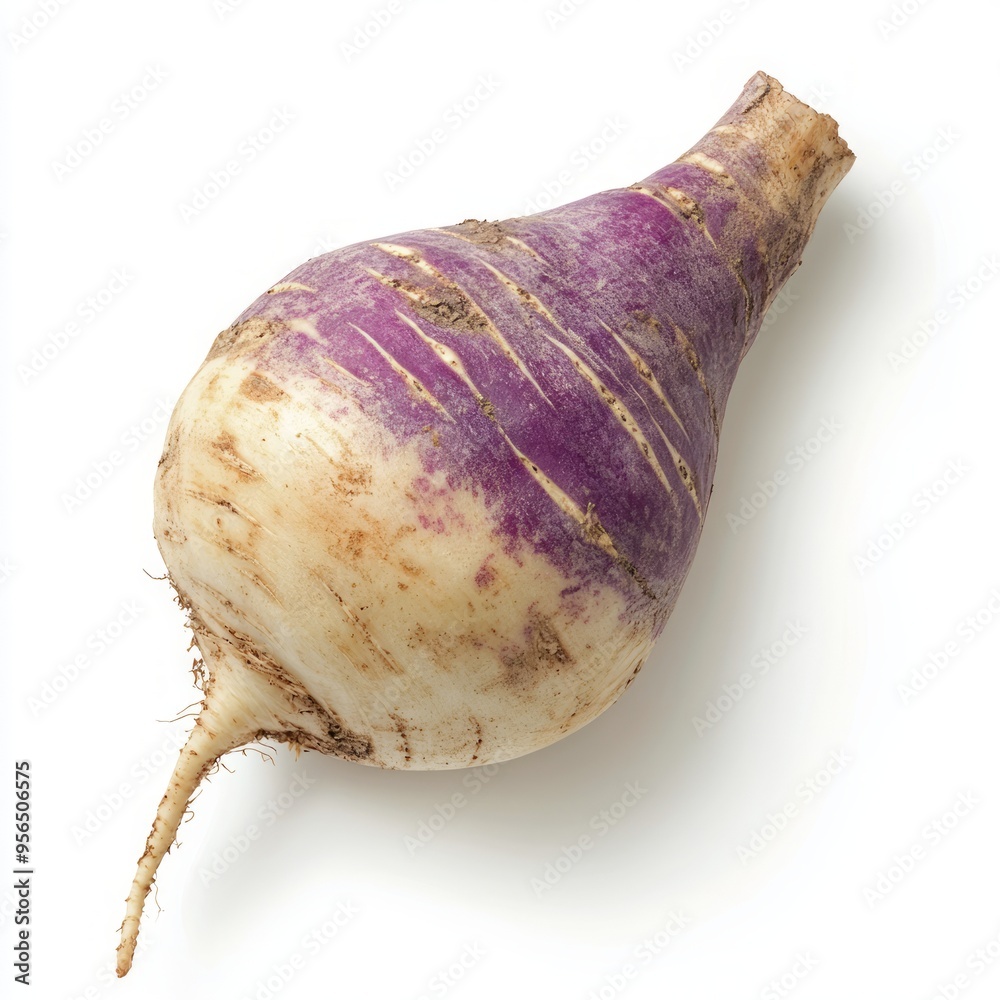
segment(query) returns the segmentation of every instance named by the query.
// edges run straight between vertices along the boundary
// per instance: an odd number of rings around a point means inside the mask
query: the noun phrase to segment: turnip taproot
[[[821,207],[854,160],[833,122],[786,93],[777,81],[759,72],[716,126],[679,160],[631,187],[607,191],[528,218],[458,224],[361,243],[309,260],[267,291],[220,335],[175,408],[155,482],[155,535],[202,658],[203,706],[162,800],[129,896],[118,955],[119,976],[130,968],[145,897],[194,791],[222,754],[263,737],[385,768],[458,768],[505,760],[541,748],[583,726],[613,703],[636,675],[668,617],[693,558],[711,492],[720,426],[733,379],[770,303],[799,262]]]

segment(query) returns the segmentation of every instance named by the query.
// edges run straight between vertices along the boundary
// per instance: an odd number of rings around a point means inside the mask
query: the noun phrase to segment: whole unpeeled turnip
[[[787,94],[776,80],[758,72],[716,126],[680,159],[628,188],[606,191],[531,217],[429,229],[357,244],[310,260],[268,290],[220,334],[174,410],[155,484],[155,534],[180,604],[186,609],[203,662],[203,705],[158,811],[127,902],[118,955],[119,976],[131,966],[143,903],[193,793],[222,754],[262,737],[384,768],[458,768],[510,759],[548,745],[586,724],[616,701],[638,672],[673,607],[694,555],[712,486],[721,421],[734,376],[775,294],[796,267],[823,203],[854,161],[834,122]]]

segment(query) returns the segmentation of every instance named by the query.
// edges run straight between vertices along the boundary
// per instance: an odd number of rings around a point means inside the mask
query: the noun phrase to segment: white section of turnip
[[[208,362],[178,403],[176,455],[163,464],[158,488],[156,533],[172,578],[208,633],[254,650],[293,678],[348,731],[372,740],[372,753],[354,758],[380,767],[433,769],[472,766],[528,753],[579,727],[609,705],[649,648],[649,621],[630,622],[622,590],[594,581],[584,590],[526,540],[510,550],[496,533],[481,490],[472,482],[457,484],[424,468],[420,441],[396,442],[365,417],[360,406],[298,378],[284,381],[278,372],[256,375],[252,359],[217,359]],[[265,377],[285,387],[272,401],[254,401],[241,391],[247,379]],[[546,635],[558,640],[547,660]],[[623,589],[633,585],[622,570]],[[539,634],[538,648],[525,636]]]

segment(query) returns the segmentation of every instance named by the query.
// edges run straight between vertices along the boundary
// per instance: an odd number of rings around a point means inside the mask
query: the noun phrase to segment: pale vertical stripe
[[[310,320],[303,317],[293,317],[281,321],[291,331],[305,335],[318,344],[325,347],[328,346],[323,339],[314,323]]]
[[[421,382],[368,334],[354,323],[348,324],[359,333],[375,347],[391,367],[402,379],[416,398],[426,402],[443,415],[449,422],[454,422],[454,418],[450,415],[446,409]]]
[[[361,385],[369,385],[366,381],[357,376],[330,358],[322,355],[322,360],[331,367],[339,374]]]
[[[399,258],[406,260],[425,274],[447,287],[454,288],[473,311],[477,319],[483,326],[486,332],[500,348],[508,359],[528,380],[549,406],[555,408],[528,368],[490,318],[473,298],[460,286],[422,258],[417,251],[393,244],[375,243],[374,246]],[[426,303],[427,293],[424,289],[396,287],[398,291],[413,301]],[[391,278],[371,268],[366,268],[367,272],[387,286],[393,287]]]
[[[303,317],[294,317],[284,321],[287,328],[294,332],[303,334],[321,346],[328,349],[330,345],[323,339],[314,323],[310,320]],[[320,354],[321,359],[340,375],[361,385],[368,385],[365,381],[340,365],[331,358]]]
[[[502,438],[527,471],[556,505],[579,525],[586,540],[602,549],[618,562],[621,558],[607,532],[600,523],[591,504],[586,512],[541,470],[539,466],[515,445],[494,413],[492,420]],[[478,404],[485,402],[485,397],[472,380],[456,352],[427,335],[416,323],[401,313],[396,312],[398,316],[412,328],[470,389]]]
[[[360,633],[362,640],[383,664],[390,673],[398,675],[407,673],[388,651],[377,642],[366,623],[344,600],[318,573],[314,573],[337,601],[340,608],[348,622]]]
[[[718,422],[718,418],[713,396],[702,369],[701,362],[696,350],[681,328],[672,321],[668,321],[688,361],[695,373],[700,386],[706,397],[710,408],[710,414],[717,440],[720,430]]]
[[[293,291],[306,291],[312,293],[318,292],[316,288],[297,282],[283,282],[275,285],[269,289],[267,293],[270,294]]]
[[[602,320],[598,320],[603,328],[611,334],[629,358],[640,378],[647,384],[687,438],[691,439],[681,420],[666,396],[652,369],[643,358]]]
[[[700,522],[703,521],[703,512],[696,486],[690,469],[666,434],[662,427],[650,411],[647,403],[633,386],[633,391],[646,408],[651,420],[658,431],[671,456],[673,463],[678,475],[688,492],[695,506]]]
[[[517,448],[503,429],[497,424],[499,431],[508,445],[525,468],[551,499],[557,505],[570,517],[578,523],[586,540],[598,546],[617,561],[621,562],[621,556],[617,552],[610,536],[600,523],[593,511],[593,505],[588,505],[588,510],[585,512],[526,455]]]
[[[484,265],[509,289],[534,311],[540,315],[564,336],[570,336],[567,332],[555,318],[549,309],[534,294],[520,286],[515,281],[485,260]]]
[[[677,163],[685,163],[697,166],[713,174],[719,181],[727,186],[733,185],[733,180],[724,166],[717,160],[708,156],[700,151],[691,151],[678,158]],[[731,125],[715,126],[711,131],[722,135],[740,132]]]
[[[703,235],[738,282],[744,297],[745,329],[743,351],[744,355],[750,339],[753,306],[752,296],[739,262],[735,262],[720,248],[707,228],[703,211],[698,203],[688,195],[676,188],[665,186],[651,188],[640,185],[635,185],[628,189],[649,196],[673,213],[679,213],[684,221],[693,221],[698,230]]]
[[[545,263],[545,258],[531,247],[518,238],[509,235],[504,237],[515,246],[524,251],[533,257]]]
[[[523,251],[538,260],[545,262],[545,259],[536,251],[518,238],[508,234],[504,234],[502,239],[518,249]],[[458,239],[479,246],[488,246],[492,245],[486,241],[473,239],[458,232],[448,229],[437,228],[429,231]]]
[[[591,386],[625,429],[637,446],[667,492],[672,492],[672,488],[666,475],[653,450],[634,417],[622,401],[604,385],[597,374],[571,349],[554,338],[547,337],[553,344],[566,354],[577,370]]]
[[[427,335],[416,322],[397,310],[396,315],[416,332],[428,345],[462,380],[471,390],[478,404],[484,402],[485,398],[472,381],[467,372],[458,354],[446,345]]]

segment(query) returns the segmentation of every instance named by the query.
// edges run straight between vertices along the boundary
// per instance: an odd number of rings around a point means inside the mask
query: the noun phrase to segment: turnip
[[[692,561],[710,496],[723,414],[733,379],[771,301],[796,267],[823,203],[854,161],[832,118],[818,114],[759,72],[716,126],[680,159],[628,188],[610,190],[527,218],[465,223],[364,242],[310,260],[269,289],[220,334],[174,410],[155,483],[155,534],[179,602],[186,611],[201,658],[202,707],[159,808],[128,898],[118,953],[119,976],[131,966],[144,901],[196,788],[225,752],[265,738],[383,768],[460,768],[507,760],[546,746],[580,728],[615,702],[639,671],[671,611]]]

